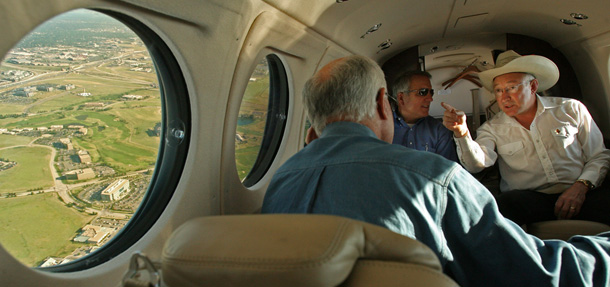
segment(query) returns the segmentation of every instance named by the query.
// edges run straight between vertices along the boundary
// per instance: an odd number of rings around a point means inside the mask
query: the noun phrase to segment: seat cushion
[[[579,220],[553,220],[551,221],[546,221],[533,223],[526,225],[526,231],[531,234],[541,239],[557,239],[566,240],[575,235],[595,235],[603,232],[610,231],[610,226],[605,224],[596,222]]]
[[[338,286],[347,279],[359,259],[405,263],[416,265],[427,270],[443,276],[437,257],[427,246],[415,240],[374,225],[342,217],[322,215],[275,214],[202,217],[190,220],[175,230],[164,246],[162,258],[163,283],[169,286]]]
[[[457,283],[439,271],[435,270],[423,265],[408,263],[373,260],[361,260],[357,261],[350,275],[344,283],[339,286],[344,287],[366,287],[377,286],[390,287],[421,286],[448,287],[450,286],[457,287]]]

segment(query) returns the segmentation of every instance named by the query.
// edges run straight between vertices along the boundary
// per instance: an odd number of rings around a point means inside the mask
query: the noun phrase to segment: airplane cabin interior
[[[429,115],[442,119],[444,110],[439,103],[446,102],[466,113],[469,128],[472,132],[500,111],[493,94],[483,88],[476,73],[493,68],[497,55],[511,49],[522,55],[542,55],[554,61],[561,71],[558,83],[540,95],[576,99],[585,104],[605,138],[606,148],[610,142],[610,15],[606,0],[568,1],[562,0],[524,1],[447,0],[431,1],[381,0],[318,0],[298,1],[276,0],[115,0],[3,0],[0,4],[0,26],[3,30],[0,55],[8,57],[16,45],[37,27],[59,15],[81,9],[109,16],[132,30],[142,40],[154,64],[158,83],[152,86],[160,95],[158,147],[142,202],[128,218],[129,222],[106,243],[82,258],[52,267],[28,266],[8,247],[13,241],[0,242],[0,286],[143,286],[284,286],[408,286],[459,286],[443,272],[437,258],[424,244],[374,225],[345,218],[319,215],[259,215],[265,192],[275,171],[294,154],[304,148],[308,121],[300,94],[305,83],[315,72],[332,60],[349,55],[365,55],[379,64],[389,84],[402,70],[420,70],[430,72],[435,93]],[[592,221],[542,222],[522,227],[537,237],[567,240],[573,234],[595,234],[610,230],[610,226]],[[245,117],[244,95],[258,79],[257,73],[266,74],[270,82],[268,102],[260,104],[264,112],[252,112]],[[499,192],[499,174],[495,166],[474,175],[496,196]],[[237,142],[259,142],[248,168],[242,173]],[[266,120],[259,138],[244,136],[242,122]],[[17,87],[15,82],[0,84],[0,103],[15,110],[15,104],[5,101],[4,92]],[[0,122],[0,128],[18,128],[17,118]],[[0,193],[0,204],[9,202],[8,193]],[[70,107],[63,110],[64,114],[81,112]],[[37,116],[32,111],[23,113],[24,118]],[[9,142],[0,136],[0,148]],[[19,65],[9,64],[3,73]],[[19,231],[3,231],[8,237]],[[94,125],[92,111],[87,119]],[[95,124],[95,133],[104,131]],[[88,146],[79,137],[77,144]],[[99,154],[91,152],[94,162]],[[0,114],[14,113],[1,109]],[[1,175],[0,181],[10,181]]]

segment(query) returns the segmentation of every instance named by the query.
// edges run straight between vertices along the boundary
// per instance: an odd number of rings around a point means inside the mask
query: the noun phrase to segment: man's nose
[[[510,96],[508,91],[503,89],[501,95],[498,97],[498,101],[503,101],[511,98],[510,97]]]

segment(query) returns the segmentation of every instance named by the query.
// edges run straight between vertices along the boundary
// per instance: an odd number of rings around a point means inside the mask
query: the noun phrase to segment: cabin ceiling
[[[520,34],[544,40],[556,48],[588,38],[607,33],[610,26],[610,9],[602,9],[598,7],[608,7],[608,0],[571,1],[567,0],[493,0],[436,0],[432,1],[382,0],[350,0],[339,3],[335,0],[310,0],[306,1],[262,0],[310,27],[317,32],[331,39],[353,53],[365,55],[382,62],[408,48],[418,45],[431,45],[437,42],[454,47],[459,46],[464,38],[507,33]],[[393,43],[389,49],[383,50],[378,46],[387,39]],[[589,19],[578,19],[571,17],[571,13],[583,13]],[[577,23],[572,25],[563,24],[559,19],[567,19]],[[381,23],[377,31],[367,34],[368,29]]]

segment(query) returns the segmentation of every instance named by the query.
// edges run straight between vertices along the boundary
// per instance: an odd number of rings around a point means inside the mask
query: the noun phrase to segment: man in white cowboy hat
[[[545,57],[534,55],[522,56],[511,50],[499,54],[495,68],[478,73],[483,86],[494,94],[501,112],[477,129],[477,140],[473,140],[468,130],[464,115],[447,106],[442,123],[454,133],[458,155],[462,164],[468,171],[475,173],[493,165],[497,159],[501,177],[500,194],[497,199],[499,208],[503,215],[519,224],[556,219],[576,219],[589,220],[610,224],[610,192],[607,184],[603,184],[609,166],[610,152],[604,145],[602,134],[584,105],[575,99],[538,96],[536,92],[551,88],[559,79],[559,70],[553,62]]]

